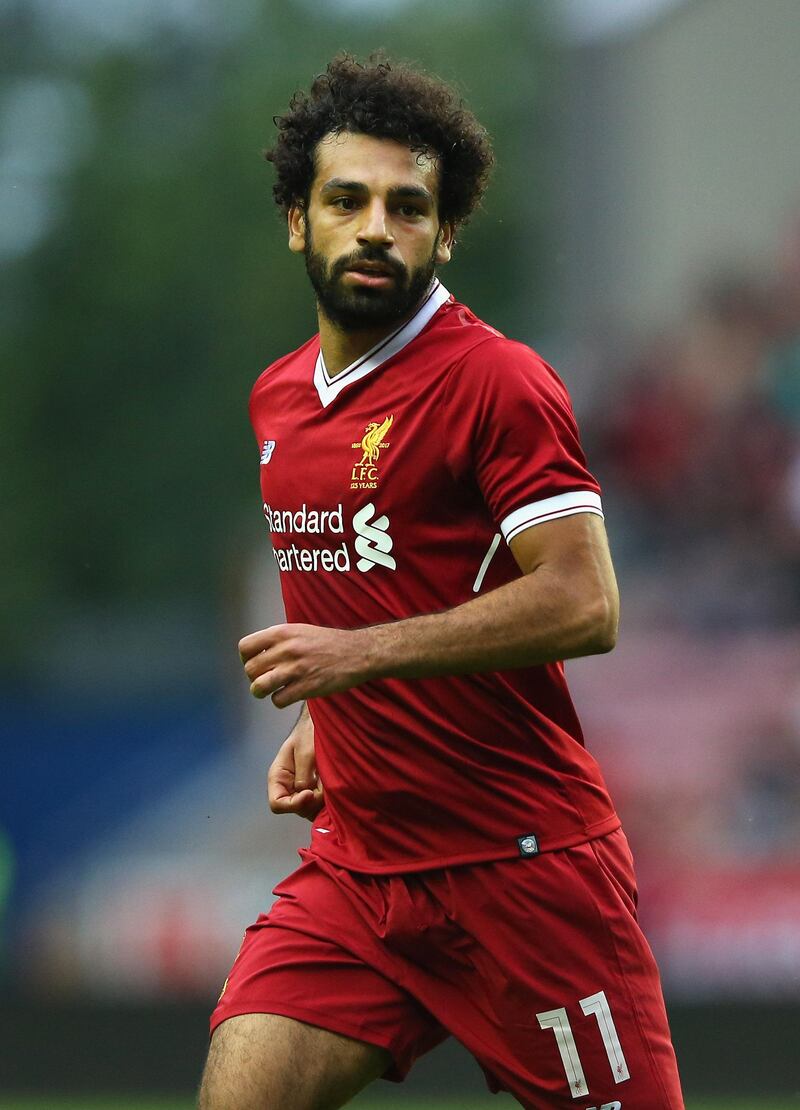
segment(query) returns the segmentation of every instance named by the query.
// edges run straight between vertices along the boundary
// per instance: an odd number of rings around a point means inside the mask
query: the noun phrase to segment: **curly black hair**
[[[299,91],[292,97],[287,114],[273,118],[279,132],[274,146],[264,154],[274,166],[278,177],[273,187],[274,200],[285,214],[294,203],[307,204],[315,169],[315,150],[318,142],[329,133],[351,132],[399,141],[415,151],[436,159],[440,165],[439,218],[456,226],[464,225],[483,195],[494,160],[490,138],[453,89],[440,80],[408,64],[391,62],[380,54],[372,54],[365,64],[346,52],[336,56],[314,81],[309,92]]]

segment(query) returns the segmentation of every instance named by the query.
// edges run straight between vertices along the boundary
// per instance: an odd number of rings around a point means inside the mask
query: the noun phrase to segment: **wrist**
[[[387,677],[390,673],[392,663],[396,661],[396,638],[393,625],[380,624],[368,626],[353,631],[357,639],[357,657],[359,661],[359,681],[367,681]]]

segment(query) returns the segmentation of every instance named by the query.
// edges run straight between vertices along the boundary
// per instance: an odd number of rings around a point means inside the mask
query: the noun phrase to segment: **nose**
[[[364,211],[364,219],[358,231],[357,236],[359,242],[366,244],[389,246],[393,244],[394,240],[387,215],[386,207],[380,199],[376,198]]]

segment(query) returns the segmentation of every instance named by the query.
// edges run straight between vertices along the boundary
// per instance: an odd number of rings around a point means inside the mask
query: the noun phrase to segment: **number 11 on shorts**
[[[553,1029],[572,1097],[576,1098],[589,1095],[589,1090],[567,1013],[563,1007],[536,1014],[541,1029]],[[600,1033],[615,1083],[620,1083],[631,1078],[606,996],[604,991],[600,991],[578,1001],[585,1016],[594,1015],[597,1021]]]

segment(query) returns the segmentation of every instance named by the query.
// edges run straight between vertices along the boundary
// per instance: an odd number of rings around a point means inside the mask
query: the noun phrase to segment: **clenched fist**
[[[270,808],[276,814],[294,813],[312,821],[323,806],[323,788],[317,773],[314,743],[314,725],[305,705],[295,727],[281,746],[268,772],[267,788]]]
[[[261,699],[270,696],[279,709],[308,698],[340,692],[365,681],[371,677],[370,664],[372,628],[342,630],[302,624],[283,624],[247,635],[239,642],[239,652],[254,696]]]

